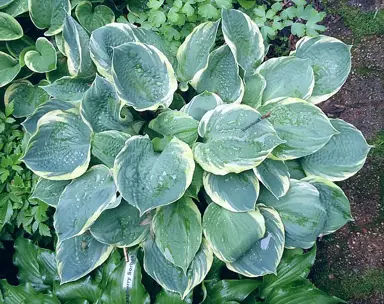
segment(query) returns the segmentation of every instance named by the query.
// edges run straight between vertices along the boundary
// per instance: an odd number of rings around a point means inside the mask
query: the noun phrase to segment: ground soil
[[[340,39],[347,43],[352,44],[353,66],[351,74],[342,90],[331,99],[319,106],[331,117],[338,117],[353,124],[362,131],[370,143],[376,144],[377,148],[372,150],[363,169],[356,175],[340,184],[346,193],[350,200],[352,212],[355,220],[330,236],[324,237],[318,244],[318,254],[317,261],[311,275],[313,282],[321,289],[333,295],[338,296],[354,304],[384,304],[384,152],[384,35],[375,26],[374,20],[368,20],[374,25],[369,30],[369,34],[362,35],[358,24],[354,27],[353,19],[357,12],[362,16],[376,18],[377,12],[384,13],[384,0],[352,1],[327,1],[322,3],[328,14],[326,24],[328,28],[326,34]],[[370,33],[380,33],[374,35]]]

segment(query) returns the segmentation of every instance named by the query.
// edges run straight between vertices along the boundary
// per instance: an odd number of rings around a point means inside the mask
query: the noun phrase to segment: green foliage
[[[56,209],[53,218],[57,241],[54,254],[34,247],[34,255],[55,256],[53,282],[37,282],[46,293],[35,295],[28,284],[13,288],[3,284],[5,297],[18,292],[49,302],[83,300],[111,303],[111,297],[125,304],[127,295],[133,303],[149,303],[149,296],[141,282],[141,272],[156,287],[147,289],[153,301],[191,302],[194,294],[210,303],[203,293],[211,293],[212,302],[253,300],[264,297],[271,303],[282,303],[287,292],[306,302],[306,295],[330,303],[339,301],[319,291],[303,278],[280,284],[263,295],[255,293],[261,281],[252,278],[278,274],[285,248],[312,248],[318,236],[336,231],[351,219],[349,203],[343,192],[332,181],[346,180],[362,168],[370,148],[359,130],[342,120],[330,120],[315,104],[324,101],[338,92],[348,76],[351,66],[350,46],[334,38],[323,36],[302,38],[290,56],[265,60],[267,36],[247,14],[232,8],[232,0],[127,1],[129,13],[126,21],[126,3],[107,1],[30,0],[28,8],[32,23],[39,29],[36,42],[17,33],[19,17],[9,24],[13,30],[0,54],[1,86],[8,86],[5,93],[6,113],[4,120],[7,124],[15,122],[11,116],[13,106],[17,118],[25,117],[26,150],[19,148],[16,166],[20,166],[20,160],[40,178],[36,187],[31,182],[27,199],[33,213],[19,212],[25,218],[31,218],[31,232],[45,233],[48,205]],[[306,23],[306,33],[312,35],[319,15],[302,1],[293,1],[296,11]],[[127,282],[125,262],[115,262],[116,248],[129,247],[131,267],[139,269]],[[230,276],[208,283],[216,259]],[[169,22],[183,34],[177,39],[164,29]],[[281,18],[285,11],[278,0],[272,7]],[[37,258],[34,265],[43,270],[44,259]],[[293,169],[301,173],[302,180],[293,179]],[[251,3],[240,2],[248,10],[255,10]],[[160,285],[163,290],[157,297],[155,291]],[[21,283],[35,281],[25,277]],[[244,281],[228,279],[245,277]],[[126,285],[132,290],[126,294]]]
[[[167,42],[172,53],[175,54],[181,43],[192,30],[194,26],[207,21],[220,19],[220,8],[240,8],[258,25],[265,40],[272,40],[285,35],[280,32],[286,28],[289,28],[291,33],[297,37],[310,36],[316,36],[321,32],[325,31],[325,26],[318,24],[325,18],[325,13],[317,11],[311,4],[304,0],[296,0],[284,1],[280,0],[268,1],[263,1],[267,3],[261,5],[255,0],[243,0],[237,1],[223,0],[142,0],[140,7],[136,9],[132,8],[128,17],[129,22],[137,24],[145,28],[157,31]]]
[[[223,264],[215,262],[206,280],[200,285],[201,293],[189,293],[183,301],[177,293],[163,289],[147,289],[151,284],[143,271],[142,251],[137,248],[132,248],[128,253],[128,262],[124,261],[118,251],[114,251],[103,265],[79,281],[59,285],[58,270],[56,266],[54,251],[38,247],[29,240],[22,238],[16,238],[15,247],[14,263],[18,270],[19,285],[13,287],[5,280],[0,280],[0,294],[6,303],[16,304],[31,300],[35,303],[82,303],[123,304],[127,303],[144,304],[154,303],[161,304],[195,303],[215,304],[235,302],[240,303],[254,303],[258,300],[273,304],[278,303],[288,303],[291,296],[296,304],[306,304],[308,297],[321,303],[346,303],[338,298],[329,296],[315,287],[306,279],[315,259],[316,247],[305,253],[299,249],[285,251],[276,273],[265,276],[263,279],[229,278],[229,273],[224,272]]]
[[[47,214],[48,206],[44,202],[31,200],[29,198],[36,182],[37,178],[30,170],[26,169],[21,160],[23,149],[27,136],[20,130],[20,126],[12,116],[14,109],[12,102],[5,107],[5,113],[0,112],[0,215],[0,240],[9,239],[11,234],[21,227],[28,233],[43,236],[51,236],[50,229],[48,225],[49,219]]]

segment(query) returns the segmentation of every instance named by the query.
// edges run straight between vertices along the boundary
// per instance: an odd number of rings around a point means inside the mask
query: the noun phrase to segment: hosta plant
[[[332,233],[352,219],[348,199],[334,182],[347,179],[362,168],[370,148],[360,131],[348,123],[338,119],[330,119],[315,105],[334,95],[347,79],[351,67],[350,47],[335,38],[323,36],[301,39],[291,56],[264,60],[265,46],[259,27],[239,10],[223,9],[220,21],[203,23],[197,26],[178,49],[176,58],[172,57],[157,34],[130,24],[111,23],[95,30],[90,34],[68,14],[63,20],[61,50],[68,61],[68,75],[38,86],[51,97],[42,102],[23,123],[25,130],[31,135],[23,161],[40,179],[32,195],[55,208],[54,225],[57,236],[56,253],[57,270],[62,284],[82,278],[104,263],[116,246],[132,253],[139,247],[143,252],[143,270],[166,291],[176,293],[184,300],[205,279],[215,260],[221,261],[231,271],[245,277],[254,278],[276,273],[285,248],[311,249],[318,236]],[[222,32],[225,44],[215,45],[217,32]]]

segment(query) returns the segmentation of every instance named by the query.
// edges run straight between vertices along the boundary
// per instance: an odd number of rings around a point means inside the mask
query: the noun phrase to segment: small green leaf
[[[37,28],[42,29],[49,29],[43,34],[46,36],[51,36],[57,34],[61,32],[63,28],[64,21],[68,14],[70,13],[71,9],[70,0],[29,0],[29,14],[32,21]]]
[[[108,7],[104,5],[97,5],[94,9],[91,1],[83,1],[76,6],[75,14],[81,25],[89,32],[91,32],[98,28],[99,28],[107,24],[115,22],[115,16],[112,10]]]
[[[265,78],[261,75],[257,73],[256,73],[252,75],[246,75],[245,80],[244,78],[245,90],[244,95],[241,103],[247,105],[251,106],[252,108],[257,109],[262,103],[262,96],[267,84]]]
[[[8,14],[3,12],[0,12],[0,41],[6,41],[15,40],[21,38],[23,35],[23,30],[21,26],[15,18]]]
[[[19,62],[15,59],[9,55],[5,53],[0,51],[0,87],[3,87],[13,81],[15,78],[19,73],[21,68]]]
[[[36,40],[36,50],[31,50],[26,53],[24,59],[26,66],[31,70],[38,73],[43,73],[51,71],[57,69],[57,58],[56,51],[54,47],[51,42],[50,42],[45,38],[41,37]]]

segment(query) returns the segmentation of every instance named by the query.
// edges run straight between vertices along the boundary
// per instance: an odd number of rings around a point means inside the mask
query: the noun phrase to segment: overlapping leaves
[[[31,136],[23,160],[41,178],[32,196],[56,208],[54,222],[58,240],[56,255],[61,282],[71,282],[84,277],[107,260],[114,247],[142,246],[144,253],[144,269],[165,291],[159,295],[159,299],[191,297],[191,291],[205,279],[215,258],[225,263],[228,269],[247,277],[257,277],[276,273],[285,247],[311,248],[319,235],[333,232],[351,219],[349,204],[341,189],[328,180],[342,180],[356,173],[363,165],[370,148],[361,134],[352,126],[340,120],[329,120],[323,112],[313,104],[337,92],[348,74],[350,57],[348,45],[326,37],[305,38],[298,44],[296,53],[287,57],[264,60],[265,48],[262,36],[256,24],[240,11],[223,9],[222,21],[202,23],[187,37],[174,58],[158,35],[148,30],[129,24],[108,23],[114,20],[114,13],[99,4],[94,10],[91,2],[77,3],[75,14],[79,23],[68,14],[69,3],[57,0],[50,3],[47,10],[35,24],[47,30],[46,36],[55,35],[55,44],[41,37],[32,50],[28,48],[22,60],[0,52],[0,85],[5,86],[16,77],[24,64],[36,73],[47,73],[48,82],[36,86],[22,81],[8,88],[8,101],[20,105],[20,90],[28,91],[28,108],[18,116],[28,116],[23,126]],[[213,291],[213,297],[224,285],[236,289],[237,283],[217,282],[206,289]],[[318,59],[336,53],[338,54],[326,62],[326,70],[320,70]],[[31,17],[39,19],[37,9],[43,4],[32,1]],[[240,300],[258,286],[250,284],[246,292],[227,300]],[[21,35],[16,24],[12,23],[9,34],[12,39]],[[224,38],[223,45],[215,45],[220,23]],[[111,277],[121,279],[123,268],[118,268]],[[299,290],[309,290],[307,283],[298,282]],[[338,70],[333,76],[330,65]],[[280,295],[276,292],[273,299],[279,299]],[[115,286],[112,278],[108,286]]]

